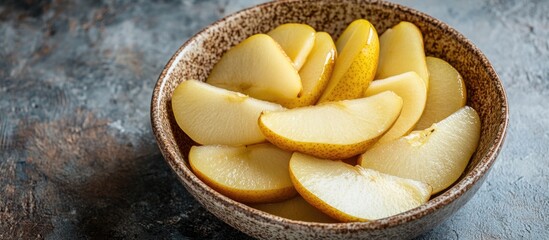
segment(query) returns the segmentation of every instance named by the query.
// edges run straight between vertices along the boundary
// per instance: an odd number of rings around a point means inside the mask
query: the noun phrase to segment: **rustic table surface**
[[[150,99],[155,82],[163,66],[179,46],[200,29],[226,15],[261,2],[250,0],[105,1],[14,0],[0,2],[0,239],[152,238],[167,239],[240,239],[248,237],[228,226],[206,211],[187,193],[162,158],[151,131],[149,116]],[[527,1],[499,0],[467,1],[403,0],[397,1],[438,18],[454,27],[474,42],[489,58],[502,79],[508,95],[510,107],[510,123],[505,146],[484,185],[469,203],[448,220],[418,239],[549,239],[549,100],[549,4],[547,0]]]

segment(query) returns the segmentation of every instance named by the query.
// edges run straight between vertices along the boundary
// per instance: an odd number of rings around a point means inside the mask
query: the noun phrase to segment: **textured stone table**
[[[14,0],[0,2],[0,239],[140,238],[183,239],[191,238],[240,239],[247,237],[207,213],[183,188],[165,163],[155,144],[149,121],[150,98],[154,84],[163,66],[177,48],[193,34],[210,23],[228,14],[260,2],[248,0],[170,1],[64,1]],[[450,24],[472,40],[491,60],[504,83],[510,102],[510,126],[505,146],[484,185],[469,203],[447,221],[419,239],[549,239],[549,217],[549,100],[549,1],[510,1],[500,0],[466,1],[401,1],[404,4],[419,9]]]

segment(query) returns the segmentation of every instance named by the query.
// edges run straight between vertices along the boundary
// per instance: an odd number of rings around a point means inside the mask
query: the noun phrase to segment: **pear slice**
[[[257,125],[257,120],[261,112],[266,110],[270,111],[283,110],[284,108],[280,105],[252,98],[240,93],[230,91],[223,89],[195,80],[188,80],[181,83],[174,91],[172,98],[172,108],[176,122],[179,126],[191,139],[200,144],[245,145],[261,142],[265,140]]]
[[[294,66],[297,70],[301,69],[314,45],[315,39],[315,35],[316,31],[310,26],[306,24],[290,23],[280,25],[266,34],[270,36],[281,46],[285,53],[289,56],[292,61]]]
[[[396,177],[358,166],[352,166],[340,161],[325,160],[296,152],[292,156],[290,162],[290,176],[296,189],[305,200],[328,215],[343,222],[358,221],[366,221],[388,217],[415,208],[428,201],[431,193],[431,187],[427,184],[418,181]]]
[[[274,202],[288,199],[294,197],[296,193],[289,176],[288,164],[292,153],[284,151],[268,143],[239,147],[221,146],[193,146],[190,151],[189,156],[189,163],[194,173],[202,180],[211,187],[224,195],[237,201],[248,203],[259,203]]]
[[[429,72],[429,90],[424,112],[417,124],[415,128],[417,130],[422,130],[429,127],[434,123],[439,122],[464,106],[465,106],[467,99],[466,87],[462,78],[458,71],[445,61],[435,57],[426,57],[426,61]]]
[[[291,99],[281,102],[282,105],[289,108],[301,107],[315,104],[326,87],[331,76],[335,61],[336,55],[336,50],[335,45],[330,35],[325,32],[318,32],[316,34],[314,46],[310,53],[304,66],[299,72],[302,82],[303,90],[299,97]]]
[[[427,90],[424,82],[422,78],[414,72],[407,72],[386,79],[373,81],[365,92],[366,97],[374,95],[384,91],[392,91],[402,98],[403,102],[402,112],[391,129],[380,138],[378,142],[379,143],[391,141],[407,134],[412,130],[422,115],[425,107],[427,96]]]
[[[445,189],[455,182],[463,172],[478,145],[480,133],[480,118],[473,108],[466,106],[443,120],[422,131],[414,131],[406,136],[390,142],[376,145],[360,156],[359,162],[363,167],[377,170],[384,173],[425,182],[433,187],[433,193],[437,193]]]
[[[339,54],[330,80],[324,92],[320,98],[319,103],[330,101],[335,101],[347,99],[352,99],[361,97],[364,90],[370,83],[374,77],[378,62],[379,52],[379,42],[376,30],[372,24],[366,20],[362,19],[358,19],[351,23],[344,31],[336,43],[337,50]]]
[[[338,222],[338,221],[330,217],[322,212],[311,205],[300,196],[298,196],[291,199],[285,201],[273,203],[255,204],[249,205],[252,207],[274,215],[294,220],[305,221],[309,222],[332,223]]]
[[[281,99],[296,98],[302,89],[301,81],[299,75],[292,62],[277,43],[272,38],[265,34],[256,34],[243,41],[226,52],[213,68],[206,82],[212,85],[231,90],[247,94],[255,98],[263,100],[276,102]]]
[[[414,71],[425,81],[425,85],[429,88],[429,73],[426,64],[422,32],[412,23],[403,21],[396,25],[392,28],[385,31],[380,37],[380,44],[379,63],[375,79],[381,79],[396,75],[410,71]]]
[[[371,97],[351,100],[346,100],[318,105],[275,112],[263,112],[259,119],[259,127],[267,140],[281,148],[290,151],[298,151],[323,158],[338,159],[348,158],[363,152],[391,127],[399,115],[402,107],[402,99],[392,92],[388,91]]]

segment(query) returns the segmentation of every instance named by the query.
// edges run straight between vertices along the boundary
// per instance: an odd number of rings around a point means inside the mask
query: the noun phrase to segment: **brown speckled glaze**
[[[291,0],[267,3],[238,12],[214,23],[197,34],[180,47],[168,63],[159,78],[152,97],[151,116],[153,130],[164,157],[186,188],[205,208],[230,225],[254,237],[270,239],[300,239],[399,238],[411,238],[431,229],[449,217],[462,206],[473,196],[484,181],[502,146],[508,122],[508,107],[505,92],[497,75],[486,57],[465,37],[449,26],[425,14],[406,7],[381,1],[320,1]],[[171,95],[176,86],[186,79],[196,79],[204,81],[213,66],[227,49],[253,34],[266,32],[283,23],[292,22],[306,23],[312,26],[318,31],[326,31],[336,39],[345,27],[356,18],[364,18],[373,23],[379,34],[401,21],[408,21],[417,25],[423,33],[427,55],[439,57],[446,60],[460,72],[465,80],[468,91],[468,104],[477,110],[482,120],[480,145],[462,176],[451,188],[436,196],[422,206],[388,218],[362,223],[346,223],[328,224],[304,222],[285,219],[256,210],[221,195],[206,185],[193,174],[185,160],[193,141],[181,131],[176,124],[171,109]]]

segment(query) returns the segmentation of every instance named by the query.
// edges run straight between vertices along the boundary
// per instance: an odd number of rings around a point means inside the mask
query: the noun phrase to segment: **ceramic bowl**
[[[412,238],[435,227],[454,213],[468,201],[477,191],[484,181],[502,146],[508,121],[508,105],[503,87],[496,73],[484,54],[465,37],[447,24],[418,11],[396,4],[379,1],[362,1],[324,0],[320,1],[290,0],[266,3],[246,9],[226,17],[210,25],[192,37],[177,50],[163,70],[155,87],[152,99],[151,116],[153,130],[163,156],[185,187],[206,209],[231,226],[253,237],[271,239],[313,239],[324,238],[328,239],[373,238]],[[327,31],[335,40],[348,24],[358,18],[367,19],[375,26],[379,34],[401,21],[410,21],[422,30],[427,55],[444,59],[454,66],[463,76],[468,92],[467,104],[477,110],[482,121],[480,144],[460,179],[450,188],[429,200],[426,204],[406,212],[383,219],[367,222],[324,224],[290,220],[268,214],[227,198],[206,185],[191,170],[187,161],[189,149],[194,143],[176,124],[171,108],[171,95],[177,85],[186,79],[196,79],[204,81],[212,68],[226,50],[253,34],[266,32],[283,23],[295,22],[309,24],[318,31]]]

